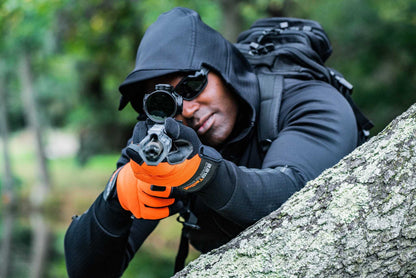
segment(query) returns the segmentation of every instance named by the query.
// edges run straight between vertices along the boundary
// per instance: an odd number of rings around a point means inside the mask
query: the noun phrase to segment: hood
[[[203,65],[219,74],[231,89],[235,93],[247,104],[251,114],[251,120],[254,121],[257,108],[259,104],[259,92],[257,78],[246,60],[236,48],[219,33],[201,21],[199,14],[192,10],[184,8],[176,8],[162,14],[157,19],[147,30],[142,39],[137,52],[135,67],[119,88],[122,95],[119,110],[123,109],[129,101],[137,112],[142,113],[142,104],[143,92],[140,88],[140,83],[145,80],[175,72],[186,72],[199,70]]]

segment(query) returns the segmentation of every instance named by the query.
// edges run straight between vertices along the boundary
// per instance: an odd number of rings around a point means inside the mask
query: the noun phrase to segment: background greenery
[[[31,247],[33,243],[31,216],[30,193],[37,181],[35,152],[32,138],[27,126],[21,92],[23,80],[18,68],[21,57],[29,57],[33,85],[46,147],[55,144],[62,138],[70,138],[77,151],[48,157],[48,165],[52,187],[43,211],[52,235],[52,243],[48,250],[45,277],[66,277],[62,244],[65,231],[70,222],[71,215],[82,213],[101,191],[115,165],[118,155],[130,134],[137,114],[129,107],[121,112],[117,111],[119,99],[118,86],[134,67],[136,49],[144,32],[160,13],[177,6],[184,6],[197,10],[205,22],[222,33],[233,42],[238,33],[247,28],[258,18],[269,16],[286,16],[307,18],[319,21],[330,37],[334,51],[327,64],[341,72],[355,86],[353,98],[375,124],[372,134],[378,133],[394,118],[416,101],[415,87],[416,81],[416,1],[410,0],[246,0],[197,0],[190,1],[170,0],[115,1],[107,0],[2,0],[0,4],[0,75],[5,96],[0,101],[6,104],[8,125],[11,132],[9,138],[10,164],[13,175],[17,206],[12,210],[17,216],[13,226],[12,257],[10,277],[29,277]],[[143,277],[166,277],[171,274],[180,230],[174,219],[167,219],[149,240],[123,277],[132,277],[138,273]],[[5,236],[5,209],[0,222],[0,238]],[[65,137],[52,136],[57,132]],[[3,197],[2,207],[8,203]]]

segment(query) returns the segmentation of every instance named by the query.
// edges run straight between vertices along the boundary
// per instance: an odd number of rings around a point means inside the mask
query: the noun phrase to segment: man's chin
[[[204,137],[200,137],[201,142],[205,145],[207,145],[217,149],[223,144],[224,140],[220,140],[219,138],[216,138],[212,136],[202,136]]]

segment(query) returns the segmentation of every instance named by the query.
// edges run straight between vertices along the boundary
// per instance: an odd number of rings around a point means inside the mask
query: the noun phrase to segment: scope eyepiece
[[[182,112],[182,106],[183,100],[181,96],[175,93],[172,86],[168,84],[157,84],[154,91],[144,96],[143,103],[144,110],[149,119],[156,123],[164,123],[165,119],[169,117],[173,117]]]

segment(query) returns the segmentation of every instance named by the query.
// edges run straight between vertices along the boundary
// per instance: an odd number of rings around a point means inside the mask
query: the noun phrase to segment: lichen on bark
[[[173,277],[359,277],[416,277],[416,204],[415,200],[416,188],[416,104],[404,113],[387,126],[382,132],[347,156],[332,168],[326,170],[316,179],[310,182],[300,191],[294,194],[281,208],[262,219],[227,244],[200,257]]]

